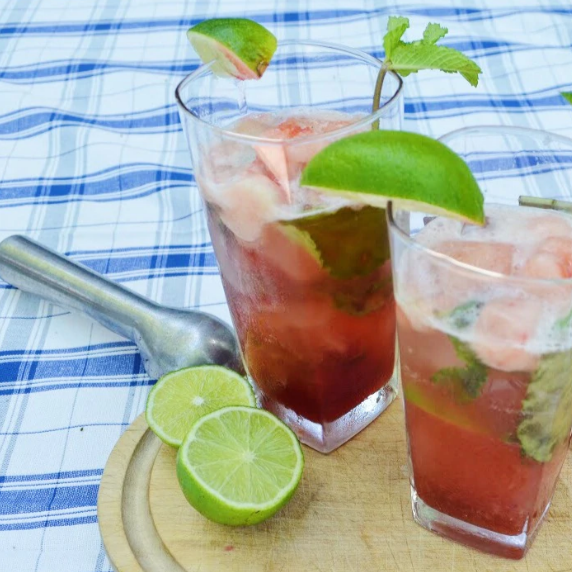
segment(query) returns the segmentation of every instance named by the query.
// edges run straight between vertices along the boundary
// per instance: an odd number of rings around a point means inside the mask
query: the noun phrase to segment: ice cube
[[[355,119],[325,118],[319,113],[314,116],[298,116],[290,117],[273,127],[263,132],[261,136],[265,138],[284,141],[284,144],[262,144],[255,147],[257,154],[282,187],[290,193],[290,182],[297,177],[312,157],[335,139],[331,138],[316,142],[296,143],[292,140],[312,135],[327,133],[351,124]]]
[[[221,220],[236,236],[244,241],[249,242],[257,240],[261,235],[264,225],[275,220],[280,217],[280,207],[283,202],[283,194],[280,188],[266,176],[254,173],[244,176],[229,184],[219,186],[214,193],[210,193],[214,203],[219,207]]]
[[[513,245],[505,243],[488,243],[472,241],[446,241],[435,245],[434,250],[442,253],[460,262],[467,264],[486,270],[496,272],[503,274],[510,274],[512,269],[512,264],[515,247]]]
[[[479,300],[490,279],[479,274],[478,270],[466,270],[421,250],[411,249],[403,256],[400,271],[401,278],[398,282],[399,296],[415,328],[421,331],[429,324],[433,318],[445,315],[467,301]],[[451,240],[437,243],[431,248],[460,262],[486,270],[507,274],[511,272],[514,247],[509,244]]]
[[[264,227],[261,240],[261,248],[270,255],[267,263],[286,275],[287,279],[303,283],[312,283],[323,279],[324,273],[321,263],[302,241],[296,242],[296,235],[287,232],[287,228],[281,224],[273,224]]]
[[[272,127],[275,123],[275,119],[273,115],[266,113],[262,113],[258,114],[251,114],[241,119],[228,129],[236,133],[256,137],[261,136],[262,133]]]
[[[552,213],[548,215],[537,215],[530,218],[526,224],[528,235],[537,239],[563,236],[572,237],[572,226],[569,221],[564,218],[564,216],[556,213]]]
[[[539,362],[539,356],[529,349],[529,342],[535,337],[543,312],[543,305],[539,300],[532,298],[517,299],[504,297],[491,300],[481,310],[474,329],[474,340],[472,346],[480,360],[488,366],[498,370],[514,372],[535,371]]]
[[[553,236],[542,241],[526,262],[522,270],[522,275],[534,278],[547,279],[560,279],[572,277],[572,239],[567,237],[559,236]]]
[[[240,142],[224,140],[212,146],[203,154],[201,167],[206,169],[206,178],[215,183],[224,183],[240,174],[250,167],[256,159],[256,154],[250,145]]]

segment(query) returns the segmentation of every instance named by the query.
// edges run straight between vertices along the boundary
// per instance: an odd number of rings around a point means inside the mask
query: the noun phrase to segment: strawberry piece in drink
[[[351,120],[346,119],[330,120],[326,118],[321,118],[318,113],[315,118],[291,117],[283,121],[278,125],[263,132],[260,137],[286,142],[283,144],[254,146],[257,154],[281,186],[289,192],[290,188],[290,181],[297,176],[312,157],[334,140],[330,137],[325,141],[302,143],[292,143],[293,140],[313,135],[327,133],[351,124]]]
[[[283,191],[265,175],[254,173],[249,175],[245,175],[233,183],[218,187],[213,201],[220,210],[220,218],[229,229],[240,239],[247,242],[255,241],[261,235],[264,225],[280,217],[280,205],[283,201]]]
[[[534,372],[538,366],[539,356],[527,349],[527,345],[535,335],[542,316],[542,303],[535,299],[525,299],[498,298],[487,303],[480,312],[479,316],[475,325],[474,340],[471,344],[480,360],[489,367],[503,371],[519,372],[523,371]]]
[[[572,277],[572,239],[567,237],[559,236],[554,236],[546,239],[540,244],[526,263],[521,274],[532,278],[553,279],[563,279]]]

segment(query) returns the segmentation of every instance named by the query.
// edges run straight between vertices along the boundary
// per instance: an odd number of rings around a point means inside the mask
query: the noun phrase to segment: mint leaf
[[[386,57],[386,59],[391,57],[395,48],[400,44],[402,44],[401,39],[406,30],[409,28],[409,19],[402,17],[397,17],[391,16],[388,21],[387,32],[383,40]]]
[[[457,50],[443,46],[436,45],[437,41],[444,37],[449,30],[435,23],[428,24],[421,40],[410,42],[403,42],[401,39],[405,31],[409,26],[409,19],[399,17],[390,17],[384,41],[386,55],[382,70],[392,70],[404,76],[427,69],[440,70],[447,73],[459,73],[473,86],[478,86],[479,74],[483,72],[480,67],[466,56]]]
[[[393,30],[400,29],[403,27],[408,30],[409,26],[409,19],[405,17],[397,16],[390,16],[388,20],[387,28],[388,32],[392,32]]]
[[[469,301],[456,307],[446,315],[442,316],[456,329],[465,329],[474,324],[484,304],[483,302],[475,301]]]
[[[572,104],[572,92],[562,92],[561,94],[568,102]]]
[[[357,282],[351,281],[346,288],[338,286],[332,295],[336,307],[346,313],[356,316],[363,316],[379,309],[393,299],[393,288],[392,277],[390,276],[371,284],[363,284],[363,280]]]
[[[441,25],[434,23],[430,23],[426,28],[423,35],[423,39],[420,41],[424,44],[434,44],[440,39],[446,36],[448,29],[441,26]]]
[[[461,401],[471,401],[479,396],[483,387],[487,380],[487,371],[486,367],[478,358],[469,345],[452,336],[449,336],[458,358],[466,363],[465,368],[459,367],[444,368],[438,371],[431,377],[431,381],[447,388]]]
[[[368,275],[389,259],[389,245],[385,210],[370,206],[359,208],[345,207],[334,212],[322,213],[289,220],[280,221],[281,227],[290,239],[297,242],[311,254],[334,278],[345,279]]]
[[[434,69],[449,73],[459,73],[473,86],[478,86],[478,77],[481,72],[480,67],[459,51],[447,47],[420,43],[416,44],[412,43],[399,45],[394,51],[391,59],[392,69],[404,77],[410,74],[426,69]]]
[[[548,462],[552,457],[555,447],[569,437],[572,424],[572,350],[544,355],[528,386],[522,409],[522,420],[517,429],[517,436],[524,454],[539,462]]]
[[[557,320],[554,325],[554,333],[557,334],[564,333],[568,333],[567,331],[570,327],[572,323],[572,310],[565,316]]]

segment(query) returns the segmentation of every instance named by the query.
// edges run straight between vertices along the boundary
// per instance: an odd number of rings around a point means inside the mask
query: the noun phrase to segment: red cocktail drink
[[[496,554],[517,558],[523,556],[549,506],[568,447],[572,420],[572,279],[572,216],[521,207],[487,207],[487,226],[479,228],[440,218],[430,221],[406,247],[406,237],[393,226],[394,253],[399,252],[396,268],[397,320],[402,379],[410,457],[414,517],[424,526],[446,536]]]
[[[304,442],[322,452],[330,452],[361,430],[383,411],[394,398],[395,312],[386,214],[383,209],[365,206],[345,198],[333,197],[299,186],[300,174],[310,159],[328,144],[347,135],[368,130],[379,115],[382,127],[399,128],[402,110],[397,76],[388,75],[388,92],[396,96],[376,114],[366,114],[380,63],[366,56],[329,47],[282,45],[261,80],[236,86],[231,80],[214,79],[198,90],[195,116],[189,103],[182,114],[192,153],[196,179],[206,207],[208,225],[232,318],[237,331],[247,372],[257,391],[261,405],[285,420]],[[201,99],[201,90],[215,93],[223,86],[235,95],[246,88],[245,100],[230,112],[223,96],[219,107],[208,98]],[[327,75],[316,82],[303,72],[325,57],[331,64]],[[253,104],[265,92],[271,112],[246,112],[244,105]],[[216,115],[218,109],[227,120],[222,130],[213,118],[200,116],[202,103]],[[290,72],[301,84],[282,85]],[[269,105],[292,96],[295,105]],[[359,90],[365,91],[363,104],[352,99]],[[283,77],[282,56],[289,73]],[[340,106],[331,106],[339,96]],[[313,105],[322,97],[324,105]]]

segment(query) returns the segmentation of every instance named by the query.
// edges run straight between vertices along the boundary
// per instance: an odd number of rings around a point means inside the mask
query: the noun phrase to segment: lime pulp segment
[[[191,429],[179,451],[177,459],[177,473],[181,487],[187,499],[193,507],[206,517],[216,522],[229,525],[246,525],[255,524],[268,518],[288,502],[299,484],[304,464],[302,449],[294,433],[276,417],[264,410],[243,406],[227,407],[204,416]]]
[[[194,423],[203,415],[229,405],[241,405],[256,406],[256,401],[253,391],[247,380],[232,370],[217,366],[199,366],[171,372],[160,378],[149,394],[146,410],[146,417],[148,425],[161,440],[174,447],[179,447]]]

